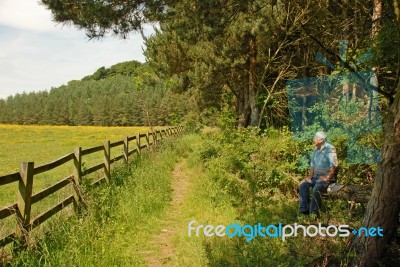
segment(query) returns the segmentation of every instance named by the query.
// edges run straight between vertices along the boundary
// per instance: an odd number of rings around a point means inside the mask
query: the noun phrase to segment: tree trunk
[[[393,4],[394,10],[398,23],[400,23],[400,9],[398,0],[393,0]]]
[[[355,251],[357,256],[353,258],[352,265],[367,266],[376,266],[378,260],[384,253],[387,246],[397,231],[400,208],[400,181],[399,177],[400,171],[400,89],[399,87],[394,102],[390,107],[386,119],[384,127],[384,144],[382,152],[382,161],[379,172],[375,180],[372,193],[363,222],[363,227],[381,227],[384,233],[382,237],[376,237],[356,236],[351,243],[349,247],[350,251]]]
[[[245,75],[247,83],[239,93],[238,96],[238,115],[239,119],[238,124],[239,127],[246,127],[250,125],[257,125],[259,118],[259,110],[257,106],[257,40],[256,36],[249,32],[245,35],[245,43],[246,41],[248,46],[247,49],[248,57],[246,65],[247,70]]]
[[[249,101],[251,113],[250,118],[250,125],[254,126],[258,124],[257,123],[259,119],[259,110],[257,106],[257,40],[256,36],[250,33],[248,37],[249,45],[249,79],[248,83],[249,97]]]
[[[243,88],[243,89],[239,91],[238,96],[237,103],[238,101],[238,112],[237,110],[238,118],[238,127],[244,127],[244,128],[248,126],[249,122],[250,111],[248,97],[249,99],[248,92],[248,91],[246,87]]]
[[[380,18],[381,20],[382,10],[382,0],[374,0],[374,4],[372,20],[373,21],[372,25],[371,38],[373,41],[378,35],[381,27]],[[373,118],[372,113],[376,112],[376,109],[378,109],[378,95],[377,91],[373,90],[371,90],[370,92],[369,110],[368,116],[370,121],[374,119]],[[379,70],[379,66],[375,66],[373,69],[373,73],[371,77],[370,78],[370,84],[374,87],[378,88],[378,80],[377,75]]]
[[[372,193],[363,222],[363,227],[381,227],[384,232],[383,237],[378,237],[356,236],[349,246],[349,250],[356,252],[356,256],[352,261],[352,265],[367,266],[376,266],[378,261],[383,255],[389,243],[397,231],[400,208],[400,178],[399,180],[400,167],[400,88],[397,88],[397,92],[393,103],[390,107],[385,121],[384,130],[384,144],[382,150],[382,162],[380,166],[380,170],[375,180]],[[371,37],[375,38],[379,32],[380,27],[379,22],[382,12],[382,0],[374,0],[373,23]],[[377,79],[370,80],[374,86],[377,86]]]
[[[344,185],[336,183],[331,183],[328,187],[326,194],[327,196],[332,198],[335,199],[340,199],[350,201],[357,203],[368,203],[371,194],[372,188],[371,186],[349,185]]]

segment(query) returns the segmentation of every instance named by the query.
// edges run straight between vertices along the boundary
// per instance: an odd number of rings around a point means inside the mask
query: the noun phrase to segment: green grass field
[[[74,148],[79,146],[86,148],[101,145],[105,140],[116,141],[123,140],[124,136],[129,135],[129,136],[148,131],[148,127],[114,127],[68,126],[30,126],[8,125],[0,125],[0,175],[13,172],[18,171],[20,163],[24,161],[34,161],[36,166],[47,163],[69,153],[73,152]]]
[[[49,163],[61,157],[74,151],[75,147],[81,146],[83,149],[101,145],[108,140],[112,142],[123,140],[125,136],[130,136],[146,132],[150,129],[146,127],[97,127],[79,126],[75,127],[65,126],[29,126],[7,125],[0,125],[0,175],[11,173],[19,170],[20,163],[24,161],[33,161],[36,167],[45,164]],[[50,171],[34,176],[33,194],[34,194],[52,185],[73,173],[74,169],[73,162],[71,161]],[[32,219],[68,196],[72,194],[72,187],[68,186],[32,206]],[[16,202],[18,198],[18,184],[17,182],[6,185],[0,186],[0,208],[7,206]],[[103,162],[103,151],[83,157],[83,168],[87,168]],[[15,225],[15,216],[10,217],[0,221],[0,238],[14,229]],[[123,151],[122,145],[111,149],[111,156],[114,157],[121,154]],[[92,180],[103,176],[103,171],[101,170],[83,179]],[[131,148],[135,146],[132,144]]]

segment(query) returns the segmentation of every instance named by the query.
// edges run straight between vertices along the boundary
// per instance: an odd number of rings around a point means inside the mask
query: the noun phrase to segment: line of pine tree
[[[181,117],[188,111],[182,96],[174,95],[168,87],[169,82],[162,81],[147,64],[133,61],[116,64],[109,68],[100,67],[94,74],[85,77],[79,81],[71,81],[66,85],[46,91],[17,94],[4,99],[0,99],[0,123],[10,124],[39,125],[88,125],[105,126],[158,125],[173,124],[177,117]],[[171,97],[174,97],[174,107],[171,106]],[[181,98],[180,105],[175,102]]]

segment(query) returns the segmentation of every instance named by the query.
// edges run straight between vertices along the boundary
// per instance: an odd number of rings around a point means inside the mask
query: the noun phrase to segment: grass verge
[[[93,189],[89,189],[86,198],[88,207],[84,214],[55,222],[50,227],[51,231],[33,247],[17,255],[9,265],[14,266],[130,266],[139,266],[144,264],[142,257],[137,253],[153,231],[153,227],[163,213],[171,197],[170,178],[171,172],[179,157],[175,151],[173,141],[165,141],[161,148],[155,153],[146,153],[139,159],[133,161],[126,167],[122,167],[112,173],[112,183]]]

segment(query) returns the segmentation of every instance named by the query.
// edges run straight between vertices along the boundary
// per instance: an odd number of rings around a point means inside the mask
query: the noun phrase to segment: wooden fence
[[[80,185],[83,177],[99,170],[104,169],[104,176],[92,183],[92,185],[97,185],[110,180],[111,164],[123,159],[127,163],[130,156],[135,153],[140,155],[142,150],[156,144],[160,140],[166,137],[179,135],[184,129],[180,126],[164,129],[125,137],[124,140],[111,143],[107,140],[103,145],[85,149],[80,147],[76,148],[74,152],[64,156],[50,163],[35,167],[34,162],[25,162],[21,163],[19,172],[9,174],[0,176],[0,186],[18,182],[18,199],[17,203],[0,209],[0,221],[15,214],[17,227],[14,232],[4,237],[0,237],[0,248],[14,241],[18,241],[18,246],[24,247],[28,241],[28,234],[35,228],[71,204],[78,210],[82,202],[80,189]],[[32,194],[34,176],[49,171],[71,161],[74,161],[74,173],[63,179],[51,186],[33,195]],[[34,218],[31,218],[31,209],[32,205],[69,185],[73,186],[73,194],[72,194],[46,211]],[[82,157],[102,150],[104,154],[104,161],[96,165],[83,170],[82,167]],[[111,156],[110,149],[118,146],[123,146],[123,153],[113,158]],[[134,141],[134,148],[130,149],[131,141]]]

